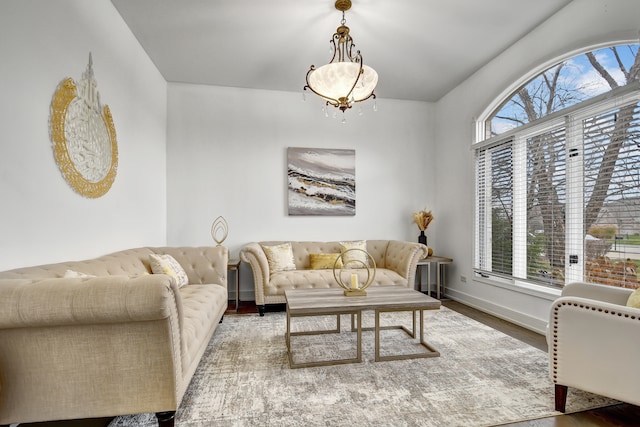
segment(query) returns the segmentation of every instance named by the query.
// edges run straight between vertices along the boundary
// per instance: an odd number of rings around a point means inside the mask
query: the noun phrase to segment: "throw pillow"
[[[338,268],[342,268],[343,264],[342,259],[337,257],[340,257],[340,253],[309,253],[310,261],[310,268],[314,270],[321,269],[333,269],[334,265]],[[338,259],[337,266],[336,263],[336,259]]]
[[[630,295],[627,302],[627,306],[635,308],[640,308],[640,288],[638,288]]]
[[[66,270],[63,277],[66,278],[90,278],[97,277],[94,275],[86,274],[84,273],[72,270]]]
[[[149,254],[149,260],[151,269],[154,274],[166,274],[174,278],[179,288],[188,285],[188,276],[180,264],[171,255]]]
[[[361,252],[367,250],[366,241],[362,240],[363,241],[355,241],[339,242],[342,253],[350,249],[360,249],[361,251],[351,251],[343,255],[342,258],[345,268],[364,268],[369,266],[369,258],[366,252]]]
[[[294,260],[291,243],[285,243],[280,245],[268,246],[263,246],[263,249],[267,258],[270,270],[271,273],[290,270],[296,270],[296,266]]]

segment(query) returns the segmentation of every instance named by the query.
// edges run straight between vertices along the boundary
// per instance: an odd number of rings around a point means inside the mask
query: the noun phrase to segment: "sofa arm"
[[[255,292],[255,301],[257,306],[264,305],[264,287],[269,283],[270,273],[268,261],[263,249],[258,243],[253,242],[246,245],[240,250],[239,255],[241,260],[249,264],[253,272]]]
[[[410,287],[414,286],[417,263],[420,259],[427,257],[428,253],[428,247],[422,244],[413,242],[391,240],[388,245],[385,260],[385,268],[392,270],[407,279],[407,286]]]
[[[635,368],[640,350],[640,340],[635,339],[640,332],[640,309],[574,296],[562,296],[551,305],[548,333],[550,378],[555,384],[576,388],[638,405],[640,404],[640,372]]]
[[[148,321],[168,318],[177,308],[179,318],[181,311],[181,300],[175,281],[167,275],[143,275],[138,277],[120,276],[102,276],[91,278],[56,278],[33,281],[17,280],[0,280],[0,328],[45,327],[79,324],[123,323],[133,321]]]
[[[84,279],[51,278],[32,281],[7,279],[0,282],[0,425],[27,422],[102,417],[144,412],[175,411],[182,395],[184,377],[182,366],[180,323],[183,317],[178,311],[182,304],[175,281],[167,275],[144,275],[138,277],[106,276]]]

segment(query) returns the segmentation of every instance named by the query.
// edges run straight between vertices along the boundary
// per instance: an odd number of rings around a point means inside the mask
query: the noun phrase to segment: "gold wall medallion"
[[[78,84],[71,78],[67,78],[58,85],[51,104],[50,131],[56,163],[65,179],[76,192],[88,198],[97,198],[107,193],[113,183],[117,172],[118,154],[115,126],[108,106],[101,105],[96,81],[93,74],[91,53],[87,68]]]

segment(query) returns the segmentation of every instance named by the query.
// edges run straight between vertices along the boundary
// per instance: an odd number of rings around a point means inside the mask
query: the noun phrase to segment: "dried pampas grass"
[[[422,231],[426,230],[433,219],[434,218],[431,211],[422,210],[413,214],[413,221],[417,224],[418,228]]]

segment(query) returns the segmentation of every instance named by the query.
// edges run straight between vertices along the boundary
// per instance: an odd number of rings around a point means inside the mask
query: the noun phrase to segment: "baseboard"
[[[446,288],[446,296],[452,300],[456,301],[491,315],[543,335],[546,334],[547,320],[534,317],[514,310],[509,307],[497,304],[495,302],[487,300],[455,290],[456,289]]]
[[[253,291],[245,291],[241,290],[240,293],[240,300],[243,301],[255,301],[255,292]],[[229,294],[229,300],[235,300],[235,290],[233,289],[229,289],[228,296]]]

